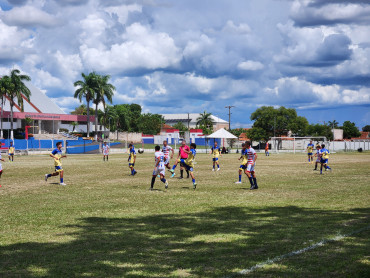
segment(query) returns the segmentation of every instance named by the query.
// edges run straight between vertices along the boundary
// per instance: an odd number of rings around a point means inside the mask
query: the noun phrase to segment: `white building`
[[[183,114],[162,114],[166,123],[167,124],[172,126],[179,122],[182,122],[186,127],[195,129],[196,127],[197,118],[199,118],[201,114],[199,113],[185,113]],[[211,115],[211,118],[214,123],[213,128],[214,131],[218,131],[216,130],[223,128],[228,129],[230,124],[226,121],[220,118],[213,115]]]

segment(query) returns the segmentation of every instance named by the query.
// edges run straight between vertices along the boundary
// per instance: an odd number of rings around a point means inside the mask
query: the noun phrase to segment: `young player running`
[[[244,172],[247,176],[246,168],[247,170],[247,164],[248,160],[246,154],[247,153],[246,149],[246,145],[244,142],[242,145],[241,155],[239,159],[237,160],[239,160],[243,159],[241,164],[239,168],[239,179],[236,183],[235,181],[236,184],[241,184],[242,182],[242,174],[243,170]]]
[[[191,178],[192,176],[193,188],[195,191],[197,184],[195,181],[195,178],[193,173],[194,165],[194,160],[196,153],[196,145],[195,143],[191,143],[190,146],[190,150],[184,150],[188,155],[189,156],[185,159],[181,159],[181,162],[185,169],[190,172]]]
[[[56,145],[56,149],[55,149],[50,153],[50,157],[54,158],[54,160],[55,172],[50,174],[45,174],[45,181],[47,181],[49,177],[53,176],[57,176],[60,175],[60,185],[66,185],[63,180],[64,172],[63,167],[62,169],[61,159],[67,157],[67,156],[62,154],[62,142],[57,142]]]
[[[249,179],[251,186],[250,188],[251,190],[258,189],[258,187],[255,172],[255,164],[257,159],[257,155],[255,151],[251,146],[251,142],[250,141],[246,141],[246,150],[247,164],[246,173]]]
[[[182,165],[181,160],[184,160],[188,158],[188,152],[189,154],[190,149],[186,144],[185,139],[184,141],[183,139],[182,144],[179,149],[179,153],[177,159],[175,163],[170,171],[172,173],[171,177],[173,177],[175,176],[175,172],[174,171],[180,161],[180,179],[184,178],[183,177],[183,172],[184,168]],[[187,178],[189,178],[189,170],[186,169],[187,174]]]
[[[322,144],[321,147],[320,153],[321,159],[320,164],[321,162],[320,174],[322,174],[322,170],[324,166],[325,170],[329,169],[331,171],[332,169],[328,166],[328,162],[329,154],[330,154],[329,150],[325,148],[325,144]]]
[[[321,147],[320,145],[316,145],[316,152],[314,156],[315,158],[316,156],[316,159],[314,171],[318,170],[317,169],[317,167],[321,160],[321,156],[320,153]]]
[[[309,163],[313,163],[313,150],[315,146],[314,145],[312,142],[312,139],[309,144],[307,146],[308,161]]]
[[[167,141],[166,140],[162,142],[164,143],[163,144],[162,151],[164,155],[165,159],[165,167],[169,169],[171,169],[170,164],[170,159],[172,159],[174,154],[174,151],[172,147],[168,145]]]
[[[134,147],[132,143],[130,143],[129,146],[129,156],[128,160],[129,164],[129,168],[131,169],[131,175],[133,176],[137,174],[137,172],[134,168],[134,167],[136,160],[136,153],[134,149]]]
[[[107,142],[105,141],[102,147],[103,156],[103,160],[104,162],[106,158],[107,162],[109,158],[109,152],[110,148],[108,144],[107,146]]]
[[[10,142],[10,144],[8,154],[9,161],[12,162],[14,161],[14,157],[15,149],[13,145],[13,142]]]
[[[270,143],[266,142],[265,149],[265,155],[268,156],[269,156],[269,144]]]
[[[168,183],[165,178],[165,158],[164,153],[160,151],[160,146],[157,145],[155,148],[155,167],[153,173],[150,190],[153,190],[154,185],[157,175],[159,175],[161,180],[165,185],[165,189],[169,188],[168,187]]]
[[[221,157],[221,150],[218,146],[217,140],[216,142],[215,140],[214,145],[211,149],[210,155],[211,154],[213,158],[213,167],[212,171],[215,171],[215,166],[217,163],[217,171],[221,170],[220,169],[219,162],[218,163],[219,157],[220,155]]]

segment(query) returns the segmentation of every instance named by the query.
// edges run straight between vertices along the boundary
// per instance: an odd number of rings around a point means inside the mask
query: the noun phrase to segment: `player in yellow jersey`
[[[218,146],[217,140],[216,142],[215,140],[214,145],[211,149],[210,155],[211,154],[213,158],[213,167],[212,171],[215,171],[215,166],[217,163],[217,171],[221,170],[220,169],[219,162],[218,163],[219,157],[220,155],[221,157],[221,150]]]
[[[197,184],[195,181],[195,178],[193,172],[194,164],[194,160],[196,153],[196,145],[195,143],[191,143],[190,146],[190,151],[186,150],[184,150],[188,155],[188,157],[180,160],[181,163],[186,170],[190,172],[190,175],[192,179],[193,184],[193,188],[195,191]]]
[[[50,174],[45,174],[45,181],[47,181],[49,177],[53,176],[57,176],[60,175],[60,185],[66,185],[63,180],[64,172],[63,167],[62,169],[61,159],[67,157],[67,156],[62,154],[62,142],[57,142],[56,145],[56,149],[55,149],[50,153],[50,157],[54,158],[54,160],[55,172]]]
[[[129,145],[129,156],[128,160],[129,164],[129,168],[131,169],[131,175],[133,176],[138,172],[136,171],[135,171],[134,167],[136,160],[136,153],[134,147],[134,146],[131,142]]]
[[[239,159],[237,160],[241,160],[242,158],[242,162],[239,168],[239,181],[235,182],[237,184],[241,184],[242,182],[242,174],[243,170],[244,172],[247,176],[247,167],[248,161],[247,154],[246,145],[244,142],[242,145],[241,155]]]
[[[8,154],[9,161],[13,162],[14,161],[14,157],[15,149],[13,145],[13,142],[10,142],[10,144]]]
[[[309,144],[307,146],[308,161],[309,163],[313,163],[313,150],[315,146],[314,145],[312,142],[312,139]]]

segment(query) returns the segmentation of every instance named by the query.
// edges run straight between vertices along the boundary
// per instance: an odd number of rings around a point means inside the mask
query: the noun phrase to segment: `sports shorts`
[[[161,174],[161,175],[165,176],[165,168],[157,168],[153,170],[153,176],[156,176]]]
[[[246,168],[247,170],[247,172],[254,172],[255,164],[255,162],[253,165],[249,163],[248,163]]]
[[[213,158],[214,163],[216,161],[218,161],[218,158]]]
[[[62,166],[55,166],[55,172],[59,172],[63,171]]]
[[[328,163],[328,159],[324,159],[322,157],[320,162],[323,164],[327,164]]]

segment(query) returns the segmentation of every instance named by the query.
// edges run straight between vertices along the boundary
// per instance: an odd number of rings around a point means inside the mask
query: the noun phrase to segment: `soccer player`
[[[105,157],[106,158],[108,162],[109,154],[109,150],[110,148],[106,141],[104,141],[104,143],[102,147],[103,157],[103,161],[105,161]]]
[[[196,145],[195,143],[191,143],[190,146],[190,150],[184,150],[188,155],[186,159],[181,159],[181,162],[185,169],[190,172],[191,178],[192,176],[193,188],[195,191],[197,184],[195,181],[195,178],[193,172],[194,164],[194,160],[196,153]]]
[[[160,151],[160,146],[157,145],[155,148],[155,167],[153,173],[150,190],[153,190],[154,185],[157,175],[159,175],[161,180],[165,185],[165,189],[169,188],[168,187],[168,183],[165,178],[165,157],[164,153]]]
[[[13,145],[13,142],[10,142],[10,144],[8,154],[9,161],[12,162],[14,161],[14,157],[15,149]]]
[[[239,159],[238,160],[244,159],[242,161],[242,163],[239,168],[239,181],[235,182],[237,184],[241,184],[242,182],[242,174],[243,170],[244,172],[247,176],[247,170],[246,172],[247,166],[247,164],[248,160],[246,155],[247,153],[246,149],[246,145],[244,142],[242,145],[241,155]]]
[[[308,161],[309,163],[313,163],[313,150],[315,146],[313,145],[312,140],[311,140],[309,144],[307,146]]]
[[[320,174],[322,174],[322,170],[324,166],[325,170],[329,169],[331,171],[332,169],[328,166],[328,162],[329,154],[330,154],[329,150],[325,148],[325,144],[322,144],[321,147],[320,153],[321,159],[320,164],[321,162]]]
[[[3,171],[2,165],[1,162],[0,163],[0,178],[1,178]],[[1,153],[0,151],[0,160],[1,161],[5,162],[6,161],[2,158]],[[1,188],[1,184],[0,186]]]
[[[221,150],[218,146],[217,140],[216,142],[215,140],[214,145],[211,149],[210,155],[211,154],[212,154],[213,160],[213,167],[212,171],[215,171],[215,166],[217,163],[217,171],[221,170],[220,169],[219,162],[218,163],[219,157],[221,154]]]
[[[174,153],[174,151],[172,147],[168,145],[167,141],[165,140],[164,139],[163,144],[162,151],[164,155],[165,159],[165,167],[169,169],[171,169],[170,164],[169,166],[170,160],[171,158],[172,160]],[[171,151],[171,155],[170,153]]]
[[[133,176],[137,174],[137,172],[134,168],[134,167],[136,160],[136,153],[134,149],[134,147],[132,143],[130,143],[129,146],[129,156],[128,160],[129,164],[129,168],[131,169],[131,175]]]
[[[57,176],[60,175],[60,185],[66,186],[64,185],[66,185],[63,180],[64,172],[63,167],[62,169],[61,159],[67,157],[67,156],[62,154],[62,142],[57,142],[56,144],[56,148],[50,153],[50,157],[54,158],[54,160],[55,172],[50,174],[45,174],[45,181],[47,181],[49,177],[53,176]]]
[[[246,146],[246,152],[247,162],[246,173],[249,179],[251,186],[250,188],[251,190],[258,189],[258,187],[255,172],[255,164],[257,159],[257,155],[255,151],[251,146],[251,142],[249,141],[247,141],[245,142]]]
[[[180,179],[184,178],[183,177],[183,172],[184,168],[182,165],[181,160],[184,160],[188,158],[188,154],[190,150],[190,148],[186,145],[186,141],[184,140],[183,139],[182,144],[179,149],[179,153],[177,159],[175,163],[170,171],[172,174],[171,178],[172,177],[176,176],[174,171],[180,161],[180,167],[181,165],[180,172]],[[189,178],[189,171],[190,170],[186,169],[187,174],[187,178]]]
[[[321,160],[321,156],[320,153],[321,147],[320,145],[316,145],[316,152],[314,156],[316,157],[316,159],[314,171],[318,170],[317,169],[317,167]]]
[[[270,143],[266,142],[265,149],[265,155],[268,156],[269,156],[269,144]]]

